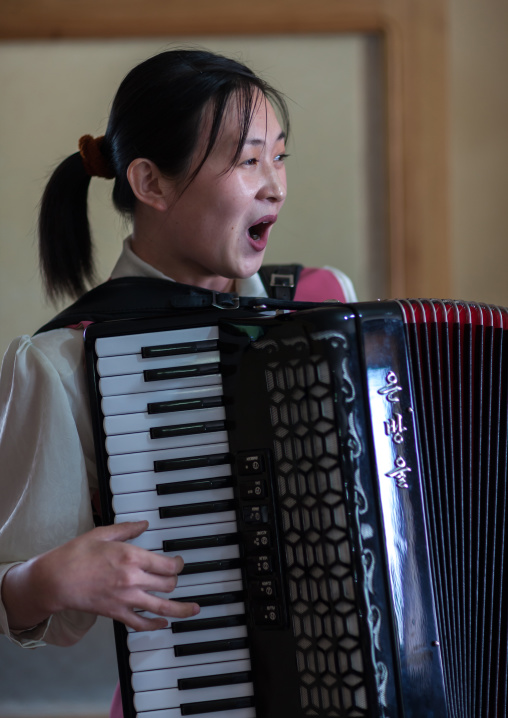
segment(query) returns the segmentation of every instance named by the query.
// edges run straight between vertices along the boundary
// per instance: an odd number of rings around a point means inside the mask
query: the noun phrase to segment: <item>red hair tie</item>
[[[107,179],[113,179],[115,176],[101,151],[101,147],[104,139],[104,135],[94,139],[91,135],[84,135],[79,140],[79,149],[85,170],[90,176],[101,177]]]

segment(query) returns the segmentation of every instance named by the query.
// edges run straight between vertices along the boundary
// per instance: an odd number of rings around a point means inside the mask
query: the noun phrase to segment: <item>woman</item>
[[[130,71],[118,90],[104,138],[82,137],[79,151],[63,162],[50,179],[41,206],[40,237],[41,264],[49,296],[80,295],[93,279],[93,262],[87,214],[87,192],[91,176],[115,178],[113,199],[117,209],[132,216],[133,228],[111,277],[153,276],[222,292],[235,291],[243,295],[264,296],[258,272],[273,227],[286,197],[285,145],[288,129],[288,114],[283,97],[244,66],[222,57],[199,51],[171,51],[152,58]],[[189,617],[200,611],[198,605],[162,600],[150,592],[172,592],[183,565],[182,558],[159,556],[125,542],[146,530],[146,521],[93,529],[90,497],[96,493],[97,483],[83,368],[82,332],[67,328],[15,340],[5,355],[0,382],[0,463],[5,475],[0,520],[1,630],[19,645],[30,647],[51,643],[67,646],[80,639],[99,614],[116,619],[137,630],[153,630],[167,626],[167,617]],[[334,272],[311,274],[308,299],[336,298],[355,300],[348,279]],[[152,619],[135,612],[134,607],[153,613]]]

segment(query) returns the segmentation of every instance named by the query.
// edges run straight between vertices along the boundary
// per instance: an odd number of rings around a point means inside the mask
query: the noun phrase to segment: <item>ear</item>
[[[130,163],[127,172],[127,178],[134,194],[139,201],[148,206],[158,211],[164,211],[168,208],[171,199],[170,195],[171,181],[164,177],[155,163],[150,160],[142,158],[137,158]]]

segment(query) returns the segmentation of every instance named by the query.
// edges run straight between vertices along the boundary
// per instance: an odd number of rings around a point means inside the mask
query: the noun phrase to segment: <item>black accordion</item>
[[[166,598],[199,602],[202,613],[157,631],[135,632],[118,623],[115,627],[125,718],[177,718],[185,716],[228,718],[500,718],[507,715],[508,602],[505,573],[508,437],[508,310],[459,302],[408,300],[348,305],[333,304],[271,316],[249,311],[180,311],[165,319],[106,322],[86,329],[86,349],[102,506],[106,522],[148,519],[150,528],[132,543],[154,551],[181,555],[186,563],[176,589]]]

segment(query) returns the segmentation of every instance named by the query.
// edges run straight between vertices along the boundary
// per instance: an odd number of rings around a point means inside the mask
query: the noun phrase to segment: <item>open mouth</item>
[[[257,240],[261,239],[263,233],[266,229],[271,223],[270,221],[264,221],[257,224],[251,226],[248,230],[249,234],[252,239]]]

